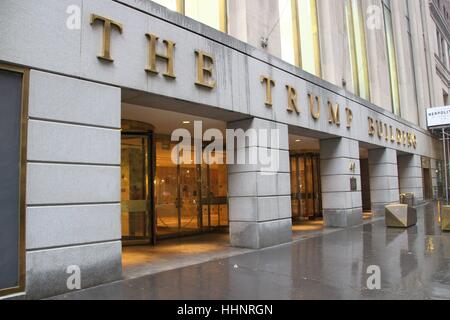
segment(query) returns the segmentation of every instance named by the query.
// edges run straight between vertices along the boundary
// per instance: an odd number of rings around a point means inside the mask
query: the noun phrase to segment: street
[[[145,299],[234,300],[249,299],[253,300],[354,299],[450,299],[450,234],[441,233],[439,225],[436,204],[430,204],[419,210],[418,226],[407,229],[386,229],[383,219],[363,225],[330,233],[280,246],[227,258],[129,280],[125,280],[56,297],[53,299]],[[380,289],[369,289],[374,268],[380,270]]]

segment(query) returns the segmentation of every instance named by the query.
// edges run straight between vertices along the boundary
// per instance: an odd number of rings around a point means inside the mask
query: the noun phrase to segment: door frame
[[[148,218],[147,231],[149,234],[148,240],[127,240],[126,246],[140,245],[145,244],[156,245],[156,216],[154,196],[155,188],[153,181],[155,177],[155,164],[156,160],[154,138],[154,133],[151,125],[137,122],[137,121],[123,120],[121,137],[126,136],[147,137],[147,161],[146,165],[148,169],[147,177],[148,181],[148,188],[147,192],[148,196],[148,212],[147,220]],[[126,121],[126,125],[123,124]],[[146,129],[145,126],[149,126]]]
[[[302,218],[305,210],[309,207],[308,200],[312,200],[312,207],[314,214],[311,218],[315,219],[322,218],[322,201],[321,192],[320,169],[320,157],[318,153],[310,152],[303,152],[295,153],[290,154],[290,162],[292,165],[292,158],[295,158],[296,171],[296,175],[295,179],[296,183],[296,193],[291,195],[291,200],[297,200],[297,205],[298,215],[292,219]],[[306,170],[308,166],[306,161],[309,160],[311,165],[310,168],[312,176],[311,186],[311,190],[305,185],[304,197],[301,191],[300,183],[303,178],[301,175],[301,159],[304,158],[303,168],[305,175],[304,179],[306,185],[308,181],[306,174]],[[302,209],[302,200],[305,200],[305,207]],[[293,199],[292,195],[296,195]],[[308,198],[310,194],[312,198]],[[292,175],[292,168],[290,173]]]

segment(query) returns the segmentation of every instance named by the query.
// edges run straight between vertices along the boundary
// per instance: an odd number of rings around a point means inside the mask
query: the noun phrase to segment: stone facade
[[[258,249],[291,241],[291,201],[289,155],[289,133],[303,133],[320,140],[322,194],[325,224],[331,227],[348,227],[362,222],[361,175],[359,161],[360,146],[368,147],[372,205],[376,210],[386,204],[398,202],[399,192],[415,192],[417,202],[423,201],[421,156],[432,158],[432,170],[442,155],[440,142],[426,130],[425,108],[441,104],[433,85],[417,87],[417,101],[412,100],[412,78],[419,83],[436,82],[429,71],[431,58],[424,53],[430,44],[419,41],[425,28],[422,14],[429,12],[418,2],[412,1],[411,11],[415,73],[411,73],[408,62],[410,50],[404,39],[396,39],[398,44],[402,118],[393,115],[388,85],[385,36],[382,29],[367,33],[371,102],[354,96],[349,63],[345,23],[337,18],[346,11],[333,0],[318,0],[319,24],[321,30],[322,80],[279,59],[281,37],[276,26],[265,50],[260,47],[260,41],[276,21],[277,1],[269,0],[259,7],[255,1],[229,0],[229,36],[148,1],[116,0],[45,0],[46,6],[25,0],[5,0],[0,2],[0,29],[8,32],[0,34],[0,63],[24,66],[31,70],[28,116],[26,254],[27,275],[26,294],[34,299],[66,292],[67,267],[75,265],[83,269],[82,287],[87,287],[121,278],[120,154],[121,102],[157,108],[167,107],[174,111],[223,120],[232,129],[280,129],[280,145],[275,148],[249,144],[235,153],[264,149],[279,153],[279,168],[268,174],[256,166],[234,164],[229,166],[228,186],[231,245]],[[145,34],[150,32],[175,43],[175,79],[147,73],[145,69],[148,63],[148,44]],[[103,25],[90,23],[92,13],[123,23],[123,31],[111,33],[111,52],[114,62],[100,61],[97,56],[102,47]],[[212,77],[217,84],[213,90],[196,86],[196,50],[213,56]],[[68,6],[80,7],[81,29],[66,28]],[[393,8],[395,34],[405,34],[401,15],[402,5],[396,3]],[[261,76],[273,78],[272,105],[267,104],[267,92]],[[388,135],[389,128],[415,137],[415,143]],[[363,0],[364,7],[381,4],[379,0]],[[339,119],[333,119],[332,110],[339,105]],[[378,132],[371,132],[370,119],[376,122]],[[163,70],[165,64],[158,62],[158,69]],[[161,41],[158,51],[166,49]],[[433,185],[438,183],[433,175]]]

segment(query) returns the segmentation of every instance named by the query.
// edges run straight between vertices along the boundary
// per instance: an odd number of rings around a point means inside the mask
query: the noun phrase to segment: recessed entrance
[[[122,153],[121,157],[122,167],[121,187],[122,197],[122,228],[123,256],[122,260],[124,277],[129,278],[170,269],[239,253],[242,249],[231,248],[229,244],[228,225],[228,174],[226,164],[198,164],[179,161],[183,154],[176,151],[178,142],[171,141],[171,133],[176,129],[181,128],[192,132],[194,121],[201,120],[205,129],[212,128],[225,129],[225,124],[218,121],[163,110],[124,104],[122,126]],[[225,152],[217,152],[214,157],[223,159],[226,163]],[[192,140],[192,155],[191,159],[195,159],[193,144]]]
[[[422,164],[423,190],[424,200],[429,200],[433,199],[433,191],[431,173],[431,162],[429,158],[423,157],[421,162]]]
[[[155,192],[156,227],[157,238],[161,239],[189,235],[204,232],[219,230],[225,230],[228,226],[227,181],[227,174],[226,165],[188,164],[176,164],[171,157],[176,144],[170,141],[170,136],[159,135],[156,139],[156,174],[154,178]]]
[[[320,173],[320,155],[316,153],[306,153],[302,154],[291,155],[291,177],[292,205],[292,217],[294,222],[299,222],[307,220],[313,220],[322,218],[321,196]]]
[[[172,142],[170,136],[154,133],[154,127],[140,122],[123,120],[122,141],[122,236],[125,244],[155,244],[159,240],[219,230],[225,230],[228,226],[227,175],[226,164],[178,164],[174,161],[172,152],[176,147],[176,143]]]
[[[291,179],[291,203],[293,228],[294,236],[302,235],[306,232],[322,231],[323,227],[322,198],[321,191],[320,160],[320,151],[319,140],[307,137],[294,135],[290,135],[290,157]]]
[[[362,202],[363,214],[363,219],[367,220],[373,218],[372,207],[371,191],[370,182],[370,175],[369,154],[369,150],[366,148],[360,147],[360,167],[361,189]]]
[[[154,220],[153,189],[152,183],[153,169],[152,161],[153,157],[153,132],[149,127],[147,131],[143,130],[135,131],[125,129],[122,133],[121,156],[121,197],[122,201],[121,206],[122,238],[125,243],[155,243]]]

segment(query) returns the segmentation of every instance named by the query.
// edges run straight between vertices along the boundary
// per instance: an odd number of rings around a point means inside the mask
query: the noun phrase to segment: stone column
[[[361,183],[360,172],[359,149],[359,142],[345,138],[335,138],[335,139],[320,140],[321,171],[322,201],[325,227],[344,227],[356,225],[362,222],[363,211],[362,206]],[[352,191],[351,184],[351,179],[356,179],[356,190]]]
[[[118,280],[122,277],[121,255],[120,162],[121,92],[118,88],[38,71],[31,71],[30,80],[27,165],[26,275],[26,297],[38,299],[68,292],[67,281],[68,277],[79,269],[82,289]]]
[[[369,163],[370,185],[372,208],[372,213],[377,214],[384,214],[384,207],[389,204],[398,203],[399,201],[399,184],[398,179],[397,156],[396,150],[387,148],[382,148],[378,149],[369,150]]]
[[[400,193],[414,193],[414,203],[416,204],[422,202],[424,198],[423,193],[423,182],[421,161],[421,157],[418,155],[411,155],[403,155],[398,157],[399,169],[399,177]]]
[[[235,152],[234,163],[228,166],[229,211],[231,246],[257,249],[285,243],[291,241],[292,233],[292,218],[290,192],[290,179],[288,131],[287,126],[275,122],[258,119],[249,119],[241,121],[233,122],[228,124],[228,129],[241,129],[251,136],[251,132],[258,134],[260,129],[278,129],[280,143],[278,147],[268,148],[261,139],[247,139],[244,148],[240,148],[237,144],[233,145],[228,137],[227,141],[227,157],[230,162],[231,153]],[[247,159],[245,164],[238,164],[237,159],[241,156],[247,154],[247,158],[249,154],[255,155],[261,152],[266,153],[270,152],[272,156],[278,157],[279,161],[278,165],[268,170],[260,164],[249,164]]]

